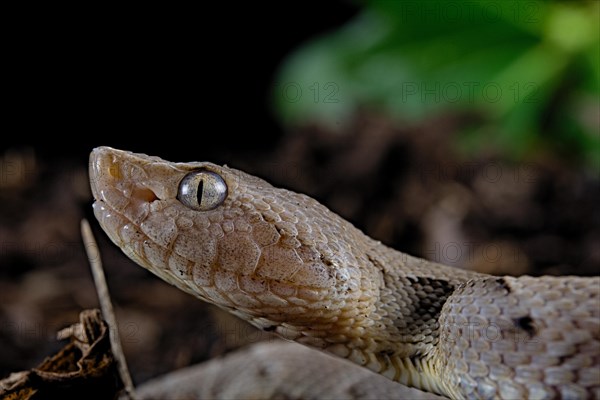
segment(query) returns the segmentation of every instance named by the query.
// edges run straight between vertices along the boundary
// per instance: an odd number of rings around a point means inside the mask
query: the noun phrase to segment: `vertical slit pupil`
[[[197,194],[197,202],[199,206],[202,204],[202,200],[203,192],[204,181],[202,180],[201,180],[198,185]]]

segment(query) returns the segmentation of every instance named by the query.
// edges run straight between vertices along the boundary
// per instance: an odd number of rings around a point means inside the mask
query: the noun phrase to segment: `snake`
[[[107,235],[130,259],[177,288],[225,310],[260,329],[346,359],[404,385],[451,398],[513,399],[600,398],[600,277],[556,276],[494,276],[444,265],[406,254],[375,240],[309,196],[278,187],[238,169],[206,162],[171,162],[158,157],[100,146],[90,153],[89,174],[95,217]]]

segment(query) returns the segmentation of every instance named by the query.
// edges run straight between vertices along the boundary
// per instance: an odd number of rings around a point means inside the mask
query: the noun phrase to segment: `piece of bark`
[[[46,359],[38,366],[29,370],[15,373],[0,381],[0,400],[18,400],[65,399],[115,399],[122,386],[111,351],[107,325],[102,319],[100,311],[95,309],[81,311],[80,316],[80,322],[59,332],[59,338],[68,338],[72,340],[56,354]]]

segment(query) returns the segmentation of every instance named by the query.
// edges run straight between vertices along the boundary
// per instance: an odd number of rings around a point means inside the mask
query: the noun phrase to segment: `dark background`
[[[600,231],[598,174],[577,170],[568,162],[544,157],[515,164],[485,153],[467,161],[452,153],[453,134],[471,115],[459,112],[436,115],[415,126],[401,126],[373,110],[357,109],[346,135],[336,135],[315,123],[285,128],[278,123],[270,107],[275,72],[283,59],[305,41],[343,25],[358,12],[351,1],[331,1],[288,5],[236,2],[180,10],[145,5],[137,8],[65,7],[28,8],[5,13],[8,21],[3,53],[3,125],[0,151],[2,171],[0,195],[0,376],[32,367],[63,345],[55,340],[55,332],[77,321],[80,310],[97,306],[97,300],[78,231],[81,216],[89,217],[100,245],[130,367],[136,382],[220,355],[245,344],[271,337],[173,288],[132,263],[111,244],[93,219],[86,170],[88,154],[94,146],[105,145],[159,156],[172,161],[209,161],[233,165],[278,184],[313,196],[375,238],[412,254],[494,274],[569,274],[598,275],[600,263]],[[475,252],[454,257],[452,244],[465,244]],[[498,180],[487,174],[503,171]]]
[[[341,25],[356,13],[357,7],[347,0],[321,3],[300,2],[288,5],[266,2],[227,2],[203,6],[196,9],[175,9],[158,6],[147,6],[136,8],[35,9],[21,10],[13,14],[4,52],[4,107],[6,122],[1,146],[5,148],[33,146],[40,157],[51,159],[74,157],[84,161],[91,148],[100,145],[109,145],[183,160],[207,158],[214,151],[264,150],[274,145],[282,130],[271,114],[269,105],[274,72],[283,58],[304,41]]]

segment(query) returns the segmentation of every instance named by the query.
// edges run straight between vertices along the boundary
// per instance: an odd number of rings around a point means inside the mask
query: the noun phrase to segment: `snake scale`
[[[94,148],[90,157],[90,178],[96,218],[111,240],[133,261],[180,289],[224,309],[266,331],[337,355],[403,384],[453,398],[537,398],[600,398],[600,277],[497,277],[445,266],[407,255],[372,239],[309,196],[274,187],[263,180],[235,169],[206,162],[177,163],[107,147]]]

